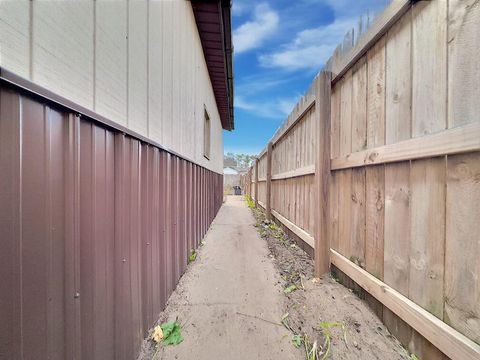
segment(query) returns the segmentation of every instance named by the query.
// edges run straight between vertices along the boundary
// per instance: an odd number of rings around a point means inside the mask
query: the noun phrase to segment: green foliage
[[[196,260],[197,254],[196,250],[194,249],[193,249],[190,256],[189,255],[188,262],[190,263]]]
[[[167,346],[168,345],[176,345],[180,344],[183,340],[183,338],[181,334],[181,328],[180,324],[176,321],[175,322],[165,323],[164,324],[160,325],[163,332],[163,345]]]
[[[299,348],[302,344],[303,340],[301,336],[299,335],[294,335],[292,339],[293,345],[297,348]]]
[[[312,345],[309,340],[306,334],[305,333],[303,340],[304,345],[305,349],[306,357],[307,360],[317,360],[318,358],[318,348],[316,340]],[[324,357],[323,356],[322,360],[326,358]]]
[[[325,351],[323,355],[321,360],[325,360],[327,357],[330,351],[331,341],[331,334],[332,336],[330,329],[334,327],[339,327],[341,328],[343,332],[343,336],[345,344],[348,346],[346,335],[346,328],[343,322],[322,322],[319,324],[322,329],[322,332],[325,338],[325,342],[323,348]]]
[[[245,198],[247,202],[249,208],[253,209],[255,208],[255,204],[253,200],[247,195],[245,195]]]
[[[285,289],[284,288],[284,293],[287,294],[291,293],[296,290],[298,289],[297,285],[293,284],[289,286]]]

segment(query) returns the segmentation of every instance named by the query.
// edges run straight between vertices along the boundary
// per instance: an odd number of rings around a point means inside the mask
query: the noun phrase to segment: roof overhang
[[[227,130],[233,130],[234,126],[233,103],[233,74],[231,18],[231,0],[191,0],[193,10],[210,78],[215,96],[216,102],[223,128]]]

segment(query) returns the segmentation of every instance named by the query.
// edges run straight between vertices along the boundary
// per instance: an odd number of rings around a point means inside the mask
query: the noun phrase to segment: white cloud
[[[300,98],[300,94],[290,97],[284,97],[276,98],[266,101],[262,101],[248,100],[242,96],[237,95],[235,98],[235,107],[251,113],[257,116],[262,118],[277,119],[282,119],[286,117],[291,111]]]
[[[290,70],[305,69],[320,69],[321,65],[325,63],[333,53],[337,45],[342,41],[345,34],[348,30],[353,28],[355,24],[355,20],[351,19],[346,19],[342,20],[337,20],[328,25],[302,31],[298,33],[292,42],[284,46],[278,51],[268,54],[264,54],[259,57],[260,64],[265,67],[278,67]]]
[[[367,0],[361,1],[339,0],[321,0],[331,6],[335,16],[335,20],[331,23],[323,26],[303,30],[297,33],[294,39],[290,42],[281,46],[279,50],[273,52],[260,55],[259,58],[260,64],[265,67],[273,67],[282,68],[288,70],[309,69],[320,70],[320,67],[332,56],[335,49],[343,41],[345,34],[353,28],[357,28],[360,16],[382,9],[386,2],[385,0]],[[321,1],[319,0],[309,0],[312,1]]]
[[[243,52],[256,48],[257,48],[277,29],[279,21],[279,17],[277,13],[269,7],[268,3],[261,3],[255,6],[253,19],[239,26],[233,33],[233,37],[234,49],[237,54]]]
[[[233,1],[232,10],[232,15],[235,16],[240,16],[245,13],[246,8],[245,3],[240,2],[237,0],[235,1]]]

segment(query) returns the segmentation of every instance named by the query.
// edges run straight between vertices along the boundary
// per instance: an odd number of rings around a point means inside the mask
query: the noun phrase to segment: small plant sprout
[[[197,254],[196,250],[194,249],[193,249],[190,256],[189,255],[188,262],[190,263],[196,260]]]
[[[323,348],[325,352],[324,353],[321,359],[321,360],[325,360],[330,352],[331,340],[332,333],[331,333],[330,329],[334,327],[339,327],[342,329],[343,333],[343,338],[346,345],[348,348],[348,345],[346,335],[346,328],[343,322],[321,322],[320,324],[321,330],[325,338],[325,340]]]
[[[289,315],[288,311],[287,313],[284,314],[281,319],[281,323],[283,324],[285,328],[293,332],[292,328],[290,326],[288,321]]]
[[[297,285],[293,284],[284,289],[284,293],[287,294],[291,293],[296,290],[298,289]]]
[[[309,340],[306,334],[305,333],[303,341],[305,349],[306,356],[306,360],[318,360],[318,346],[316,340],[312,345]],[[323,357],[322,360],[324,359]]]
[[[247,195],[245,195],[245,198],[247,202],[249,208],[253,209],[254,207],[255,209],[255,204],[253,200]]]
[[[174,322],[164,323],[155,327],[151,335],[151,338],[155,344],[156,350],[151,359],[155,359],[158,352],[161,344],[165,346],[172,345],[177,345],[183,341],[183,338],[181,334],[181,327],[179,323],[178,322],[178,317]]]
[[[294,335],[292,339],[292,342],[295,347],[298,348],[301,346],[303,341],[301,336],[299,335]]]

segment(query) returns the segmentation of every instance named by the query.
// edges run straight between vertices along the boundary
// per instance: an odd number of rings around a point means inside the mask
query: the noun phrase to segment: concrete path
[[[236,360],[277,359],[302,359],[302,352],[292,346],[291,335],[280,323],[284,308],[284,296],[281,289],[277,284],[279,278],[269,254],[265,241],[260,238],[254,226],[254,218],[243,197],[230,196],[220,210],[205,239],[205,244],[200,250],[196,262],[190,266],[170,300],[166,310],[167,320],[174,320],[176,316],[184,327],[183,333],[184,341],[180,345],[163,348],[158,355],[158,359]]]

